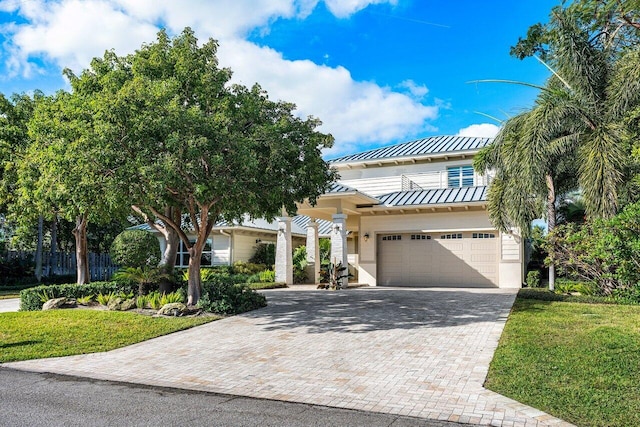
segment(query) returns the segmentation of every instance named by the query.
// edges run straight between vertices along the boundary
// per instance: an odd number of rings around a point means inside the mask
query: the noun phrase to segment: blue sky
[[[470,84],[472,80],[497,78],[542,83],[548,76],[547,70],[534,59],[520,61],[509,56],[509,48],[534,22],[546,22],[549,11],[559,1],[539,0],[502,0],[488,1],[466,0],[212,0],[208,1],[136,0],[0,0],[0,67],[0,92],[5,94],[40,89],[48,93],[68,86],[60,74],[65,66],[77,71],[88,66],[90,59],[112,48],[119,54],[129,54],[145,42],[152,42],[159,27],[165,27],[172,35],[191,25],[201,40],[212,37],[220,41],[220,64],[234,69],[234,81],[250,85],[257,81],[268,91],[271,97],[297,103],[300,116],[314,115],[324,122],[322,130],[334,134],[336,146],[327,153],[329,157],[432,135],[455,134],[486,136],[494,134],[498,124],[480,113],[504,119],[531,105],[536,93],[535,89],[494,83]]]

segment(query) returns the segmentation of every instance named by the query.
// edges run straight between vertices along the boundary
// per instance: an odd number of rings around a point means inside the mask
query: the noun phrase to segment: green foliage
[[[110,252],[111,257],[114,263],[123,267],[143,268],[144,267],[156,267],[160,259],[160,249],[158,239],[151,233],[141,230],[125,230],[116,237],[111,245]]]
[[[108,306],[111,301],[116,297],[116,293],[115,292],[111,292],[106,294],[100,293],[96,296],[96,299],[98,303],[104,306]]]
[[[527,286],[531,288],[535,288],[539,287],[541,283],[540,276],[540,271],[538,270],[532,270],[527,273],[526,281],[527,285]]]
[[[271,243],[263,243],[257,245],[254,255],[249,259],[250,263],[266,265],[267,266],[273,266],[275,263],[275,244]]]
[[[158,310],[163,306],[162,301],[162,297],[158,292],[154,292],[148,295],[148,304],[152,309],[157,310]]]
[[[130,267],[118,270],[114,275],[114,280],[123,280],[138,283],[138,295],[144,295],[149,291],[150,285],[157,283],[164,278],[168,279],[171,277],[158,268],[145,266],[143,267]]]
[[[20,293],[20,311],[34,311],[41,310],[42,304],[40,297],[44,291],[52,298],[64,297],[77,299],[83,296],[114,293],[115,294],[123,292],[129,294],[135,292],[136,288],[136,283],[112,282],[91,282],[93,283],[81,285],[73,284],[51,285],[44,285],[22,290]]]
[[[88,295],[84,296],[76,298],[77,303],[81,305],[86,306],[90,305],[93,301],[94,299],[94,295]]]
[[[205,283],[203,286],[203,294],[197,305],[200,308],[208,312],[227,315],[237,314],[252,310],[266,306],[266,298],[262,295],[251,289],[244,283],[239,283],[235,284],[231,283]]]
[[[249,262],[239,261],[233,262],[232,270],[234,274],[245,274],[247,275],[256,274],[266,269],[266,265],[262,264],[257,264]]]
[[[249,288],[254,290],[271,289],[287,288],[287,285],[285,283],[267,282],[263,283],[257,282],[255,283],[249,283],[248,286]]]
[[[147,307],[149,300],[149,296],[147,295],[138,295],[136,298],[136,308],[140,309],[144,309]]]
[[[15,259],[9,260],[5,258],[4,254],[0,254],[0,286],[13,285],[18,284],[22,282],[29,281],[32,283],[37,282],[34,272],[35,272],[35,264],[33,261],[32,256],[24,259]]]
[[[560,294],[541,288],[522,288],[518,294],[518,298],[525,299],[529,299],[543,301],[552,301],[578,303],[595,304],[616,304],[623,305],[638,304],[638,302],[634,300],[625,298],[623,294],[619,299],[613,296],[585,295],[580,295]]]
[[[600,293],[609,295],[613,289],[630,287],[640,283],[640,202],[628,206],[620,213],[613,218],[608,220],[601,219],[589,221],[581,225],[569,224],[557,227],[549,239],[553,255],[551,259],[571,274],[588,282],[596,282]]]
[[[275,271],[271,270],[266,270],[261,272],[260,271],[259,276],[260,282],[267,283],[271,283],[275,282]]]
[[[596,294],[597,288],[594,283],[583,282],[570,280],[564,278],[560,278],[556,280],[555,288],[555,292],[561,294],[571,294],[578,293],[581,295],[592,295]]]
[[[293,264],[293,279],[294,283],[304,283],[307,279],[307,273],[306,268],[308,264],[307,257],[306,246],[302,245],[294,249],[292,258]]]

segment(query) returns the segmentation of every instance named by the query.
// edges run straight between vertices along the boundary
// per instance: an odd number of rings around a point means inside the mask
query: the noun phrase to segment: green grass
[[[0,362],[5,362],[81,354],[106,351],[154,338],[215,320],[220,317],[162,318],[157,318],[133,313],[89,310],[54,310],[50,311],[6,313],[0,313]]]
[[[544,411],[579,426],[625,426],[640,425],[640,306],[630,306],[542,301],[518,298],[511,313],[490,367],[489,374],[485,386],[489,389]]]

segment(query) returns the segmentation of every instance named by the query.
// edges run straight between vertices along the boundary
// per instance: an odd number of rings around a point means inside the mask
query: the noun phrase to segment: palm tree
[[[526,237],[529,233],[531,220],[545,213],[550,231],[556,226],[556,195],[562,192],[579,188],[584,199],[587,217],[612,217],[618,209],[618,188],[623,181],[624,157],[624,146],[628,137],[621,123],[625,115],[640,104],[640,54],[633,50],[613,55],[610,44],[601,44],[601,39],[578,27],[572,18],[561,11],[556,11],[554,17],[558,29],[553,58],[549,67],[553,74],[540,92],[532,109],[507,120],[492,145],[481,151],[474,161],[474,167],[480,171],[495,170],[496,176],[489,188],[489,215],[495,226],[506,232],[517,226]],[[549,289],[554,290],[554,265],[549,268]]]

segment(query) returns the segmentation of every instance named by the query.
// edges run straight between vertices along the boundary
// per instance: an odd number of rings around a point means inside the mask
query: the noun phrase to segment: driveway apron
[[[266,291],[269,307],[105,353],[8,363],[3,366],[30,371],[47,372],[110,380],[322,405],[466,423],[505,426],[570,425],[551,416],[483,388],[489,364],[515,297],[515,290],[483,289],[407,289],[364,288],[342,291],[294,290]]]

